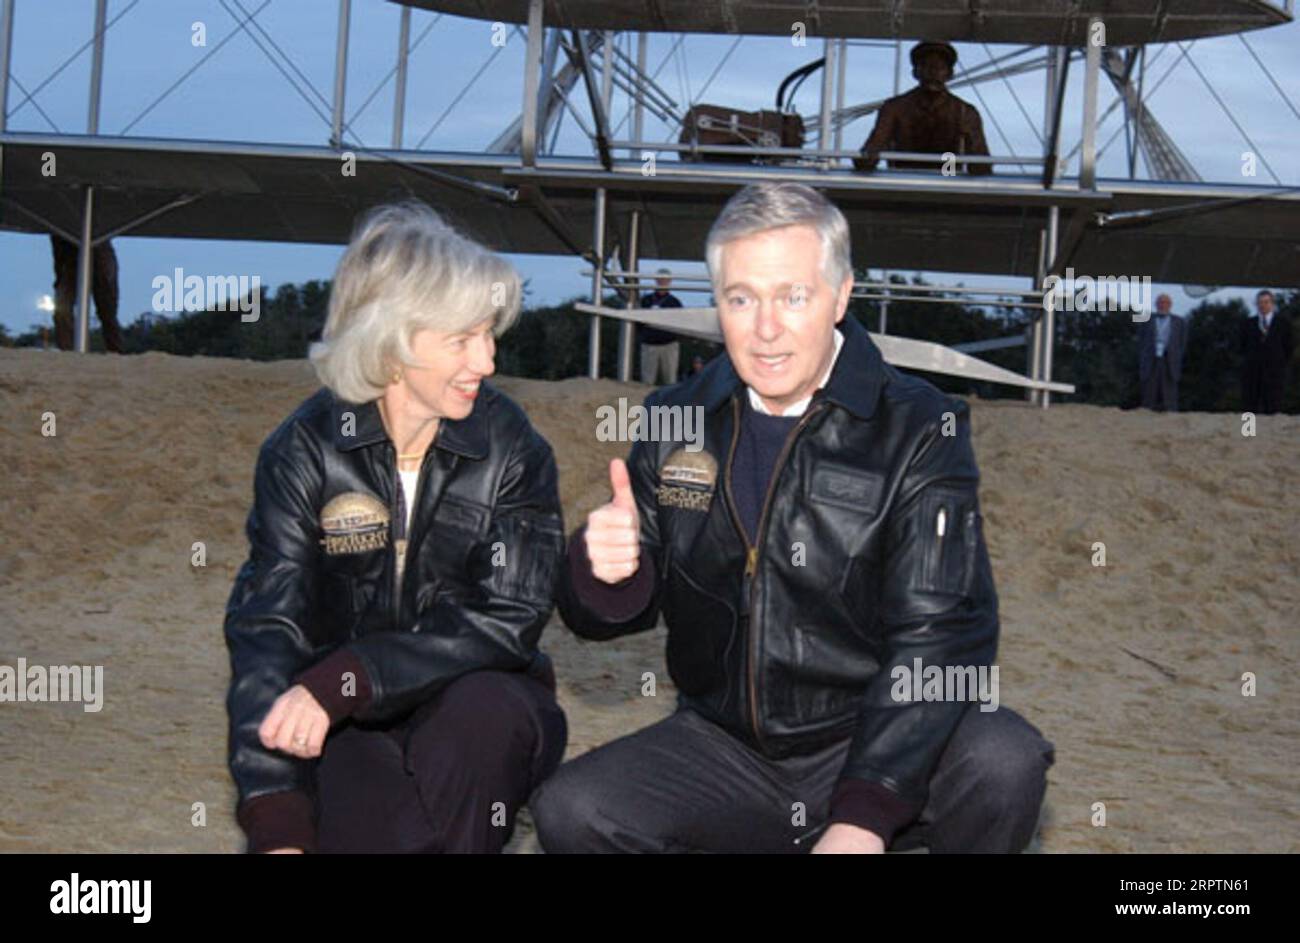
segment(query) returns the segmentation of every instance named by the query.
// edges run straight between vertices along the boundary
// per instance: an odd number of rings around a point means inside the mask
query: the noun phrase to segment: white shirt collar
[[[842,334],[837,327],[833,333],[834,351],[831,362],[818,385],[818,389],[825,386],[829,379],[839,355],[844,341]],[[813,396],[809,395],[787,407],[780,415],[784,417],[799,417],[807,410]],[[751,407],[757,412],[766,415],[773,415],[753,388],[747,387],[747,391]]]

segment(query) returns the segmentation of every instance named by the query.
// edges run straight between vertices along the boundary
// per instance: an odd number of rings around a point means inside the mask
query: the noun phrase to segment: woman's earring
[[[391,382],[394,384],[399,383],[402,379],[403,374],[401,370],[397,368],[392,375]]]

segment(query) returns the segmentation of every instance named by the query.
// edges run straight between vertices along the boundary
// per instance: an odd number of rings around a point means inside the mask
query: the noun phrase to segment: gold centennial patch
[[[707,511],[713,496],[713,491],[701,491],[680,487],[661,485],[656,488],[657,501],[662,506],[681,508],[686,510]]]
[[[692,452],[682,448],[671,453],[659,469],[660,483],[656,489],[657,502],[662,506],[698,511],[707,511],[712,499],[717,479],[717,463],[712,455],[704,451]]]
[[[689,485],[711,489],[715,486],[717,475],[717,462],[710,453],[703,451],[690,452],[683,447],[671,453],[660,468],[660,481],[665,484],[674,485]]]
[[[381,549],[388,546],[390,516],[388,510],[381,501],[372,495],[358,492],[346,492],[331,499],[320,513],[320,523],[324,536],[321,542],[327,554],[334,555],[358,553]]]

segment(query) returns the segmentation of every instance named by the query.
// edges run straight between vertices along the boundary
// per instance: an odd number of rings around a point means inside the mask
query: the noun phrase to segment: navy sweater
[[[799,421],[799,417],[780,417],[757,412],[752,407],[747,393],[742,393],[741,427],[732,472],[733,496],[750,544],[755,544],[764,499],[780,452]]]

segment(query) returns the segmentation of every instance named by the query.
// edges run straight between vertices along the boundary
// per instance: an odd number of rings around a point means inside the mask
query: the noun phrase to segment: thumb
[[[629,473],[625,463],[622,459],[613,459],[610,464],[610,479],[613,492],[612,504],[617,507],[635,512],[637,508],[632,490]]]

